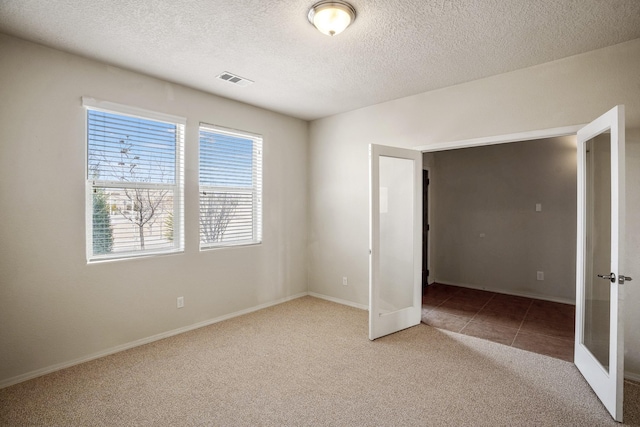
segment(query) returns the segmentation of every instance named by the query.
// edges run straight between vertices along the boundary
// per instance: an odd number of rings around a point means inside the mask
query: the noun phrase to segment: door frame
[[[425,153],[430,152],[445,151],[454,149],[476,147],[490,145],[495,145],[505,143],[510,143],[524,141],[531,141],[539,139],[544,139],[557,137],[577,135],[577,131],[586,126],[587,123],[575,125],[538,130],[499,135],[440,143],[415,147],[415,149]]]

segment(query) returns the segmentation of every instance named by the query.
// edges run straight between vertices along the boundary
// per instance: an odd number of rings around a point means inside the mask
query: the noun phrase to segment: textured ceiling
[[[358,14],[354,24],[343,33],[333,38],[323,35],[307,22],[306,13],[315,0],[93,0],[0,0],[0,32],[8,34],[192,87],[304,119],[314,119],[394,99],[522,68],[593,50],[640,37],[640,0],[350,0]],[[214,78],[225,70],[256,82],[251,86],[240,87]]]

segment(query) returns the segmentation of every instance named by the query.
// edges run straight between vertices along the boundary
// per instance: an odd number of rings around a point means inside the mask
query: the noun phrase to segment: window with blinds
[[[183,247],[183,179],[184,119],[110,103],[83,98],[83,103],[87,110],[87,253],[89,261],[182,251]]]
[[[224,246],[261,243],[262,226],[261,222],[262,208],[262,137],[233,130],[201,124],[200,129],[199,179],[200,191],[200,249]]]

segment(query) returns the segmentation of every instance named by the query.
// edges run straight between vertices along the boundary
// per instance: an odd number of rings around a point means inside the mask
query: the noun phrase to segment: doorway
[[[576,165],[576,144],[573,136],[435,152],[425,155],[425,162],[433,172],[431,190],[432,206],[431,230],[433,279],[438,283],[426,287],[423,299],[422,321],[433,326],[572,361],[575,317]]]
[[[624,367],[624,336],[622,328],[622,290],[620,286],[633,278],[624,275],[624,239],[625,137],[624,105],[618,105],[585,126],[574,127],[577,136],[576,163],[577,192],[576,235],[576,294],[573,299],[576,304],[576,337],[574,357],[576,366],[615,420],[622,421],[622,408]],[[418,167],[422,165],[422,159],[414,154],[421,148],[402,149],[371,144],[370,149],[370,267],[370,294],[369,317],[370,331],[385,324],[377,319],[387,318],[397,322],[386,330],[385,335],[413,326],[415,315],[420,320],[421,309],[419,299],[421,283],[420,256],[422,249],[419,231],[420,225],[418,208],[421,204],[422,182]],[[388,245],[380,245],[380,216],[388,205],[381,203],[380,168],[385,149],[391,156],[412,161],[414,178],[400,192],[412,189],[413,223],[413,262],[407,263],[404,270],[414,269],[414,280],[403,288],[412,289],[414,296],[412,306],[390,313],[374,310],[380,302],[380,251],[390,249]],[[609,134],[607,140],[610,144],[611,164],[610,199],[600,201],[611,208],[611,223],[598,223],[598,227],[610,227],[610,261],[611,273],[597,275],[607,281],[610,312],[609,354],[613,356],[603,363],[591,353],[587,337],[594,334],[585,330],[592,330],[594,318],[590,303],[599,296],[589,290],[584,276],[591,273],[588,263],[594,252],[588,243],[593,231],[586,226],[587,207],[585,203],[586,195],[590,192],[585,153],[588,149],[587,142],[602,134]],[[569,127],[549,130],[524,133],[514,138],[508,135],[426,147],[425,152],[503,143],[548,137],[573,135]],[[504,266],[511,265],[503,262],[497,272],[510,279],[510,275],[504,275]],[[536,271],[536,280],[544,280],[544,271]],[[541,203],[536,203],[535,212],[542,212]],[[476,251],[475,257],[492,251]],[[384,336],[370,333],[370,339]],[[528,241],[518,242],[526,247],[530,246]],[[504,181],[508,185],[510,178],[509,174]],[[531,174],[539,174],[538,170],[532,170]],[[534,138],[521,138],[528,134]],[[487,236],[481,232],[479,238]],[[485,268],[485,272],[494,270]]]

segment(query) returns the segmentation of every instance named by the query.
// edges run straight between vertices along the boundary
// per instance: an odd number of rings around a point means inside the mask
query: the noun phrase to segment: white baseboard
[[[433,283],[439,283],[441,284],[467,288],[480,290],[484,290],[497,293],[530,298],[568,304],[575,305],[575,299],[571,299],[559,297],[555,297],[546,295],[524,292],[515,291],[496,288],[485,287],[476,285],[465,284],[443,281],[435,279]]]
[[[176,329],[134,341],[129,343],[114,347],[86,356],[69,361],[60,363],[13,377],[0,381],[0,389],[70,367],[96,359],[166,338],[203,327],[226,320],[243,315],[309,295],[318,298],[367,311],[369,306],[313,292],[304,292],[298,294],[283,298],[246,309],[211,319],[181,328]],[[625,372],[625,379],[640,382],[640,374],[629,372]],[[469,286],[457,285],[456,286],[478,289],[481,288]],[[452,284],[450,283],[436,282],[444,284]]]
[[[180,328],[165,332],[117,346],[95,353],[75,359],[32,371],[0,381],[0,389],[16,384],[79,364],[133,348],[176,335],[216,323],[273,306],[305,296],[309,295],[308,291],[283,298],[256,306],[218,317]]]
[[[626,380],[630,380],[635,382],[640,383],[640,374],[627,371],[625,371],[624,376],[624,377]]]
[[[368,311],[369,308],[368,305],[365,305],[329,296],[312,292],[308,292],[308,295],[311,296],[340,304]]]

